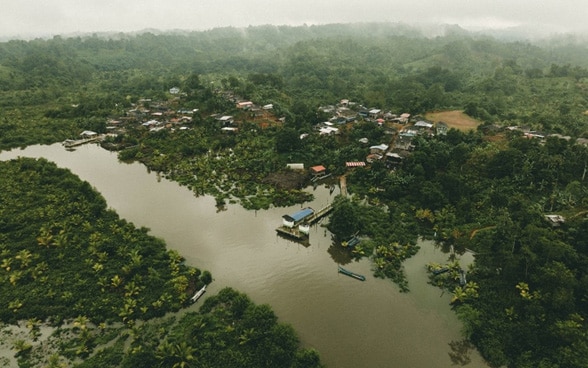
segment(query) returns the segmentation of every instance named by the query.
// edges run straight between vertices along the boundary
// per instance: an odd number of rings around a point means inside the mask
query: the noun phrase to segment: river
[[[301,205],[288,208],[274,208],[264,211],[247,211],[236,205],[229,205],[225,211],[217,211],[214,199],[208,196],[197,197],[187,189],[151,173],[142,164],[120,164],[115,153],[108,152],[93,144],[78,147],[73,151],[67,151],[59,143],[48,146],[34,146],[0,153],[0,159],[5,160],[19,156],[43,157],[72,172],[88,182],[105,197],[109,207],[136,225],[150,228],[152,235],[164,239],[169,247],[180,252],[188,264],[211,271],[214,281],[208,289],[208,296],[227,286],[246,293],[255,303],[271,305],[281,321],[292,325],[298,333],[304,346],[316,348],[320,352],[322,361],[330,368],[383,367],[437,368],[454,366],[450,344],[460,340],[460,324],[449,305],[450,296],[427,284],[425,264],[430,261],[444,262],[448,257],[425,240],[418,254],[405,262],[411,292],[402,294],[391,281],[373,278],[368,260],[348,263],[345,267],[366,276],[366,282],[361,282],[338,273],[329,232],[319,225],[312,228],[309,247],[276,236],[275,228],[282,223],[281,216],[296,211]],[[328,188],[319,187],[314,190],[315,201],[306,204],[318,209],[331,202],[338,191],[331,193]],[[470,362],[467,367],[486,366],[475,350],[469,350],[458,357]]]

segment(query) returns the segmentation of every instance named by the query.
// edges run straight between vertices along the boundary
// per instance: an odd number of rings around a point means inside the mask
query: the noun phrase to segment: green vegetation
[[[199,280],[200,270],[185,266],[182,257],[177,252],[165,250],[164,242],[149,235],[146,229],[138,229],[107,209],[105,200],[91,188],[89,184],[81,181],[68,172],[43,159],[37,160],[23,158],[0,163],[0,169],[2,178],[0,196],[1,208],[0,241],[2,264],[0,268],[1,288],[4,302],[0,306],[0,320],[7,322],[36,318],[58,324],[82,315],[94,323],[122,321],[131,323],[136,319],[148,319],[180,308],[196,288],[203,285]]]
[[[7,42],[0,45],[0,149],[75,139],[82,130],[118,133],[104,142],[106,148],[120,150],[120,160],[137,160],[199,194],[212,194],[220,207],[229,200],[254,210],[306,201],[310,198],[298,189],[309,178],[285,169],[286,164],[324,165],[333,176],[345,174],[351,198],[337,198],[329,227],[340,243],[359,233],[362,239],[349,256],[372,258],[376,275],[393,279],[407,291],[401,261],[415,253],[416,235],[432,238],[458,254],[470,249],[476,253],[476,261],[467,272],[467,281],[460,285],[459,264],[450,263],[446,273],[432,276],[432,282],[454,293],[453,307],[464,324],[464,333],[492,365],[515,367],[583,367],[588,360],[587,289],[588,232],[586,179],[588,150],[582,138],[588,138],[588,54],[574,38],[536,44],[503,41],[453,30],[437,38],[426,38],[405,27],[382,24],[353,26],[224,28],[201,33],[78,38]],[[95,323],[149,318],[180,307],[189,292],[201,284],[198,271],[183,266],[179,255],[164,250],[163,243],[117,218],[87,183],[80,183],[45,161],[19,160],[1,164],[2,294],[8,296],[0,307],[2,320],[47,319],[57,322],[83,316]],[[165,365],[208,359],[185,334],[195,335],[228,362],[240,361],[243,366],[270,366],[253,353],[258,345],[249,343],[261,327],[248,325],[246,311],[235,327],[226,321],[243,297],[226,292],[227,302],[207,303],[206,315],[187,315],[190,326],[166,335],[166,346],[157,339],[133,342],[136,353],[125,351],[122,342],[93,357],[104,365],[132,364],[134,358]],[[381,161],[347,171],[345,162],[366,160],[369,144],[394,143],[402,126],[387,120],[380,126],[364,112],[373,107],[396,114],[407,112],[417,116],[440,110],[458,110],[482,122],[478,130],[465,133],[455,130],[436,136],[421,133],[412,140],[413,150],[394,168]],[[261,331],[269,336],[285,335],[269,356],[288,366],[317,366],[315,352],[291,353],[296,341],[286,328],[269,325]],[[329,107],[342,99],[349,99],[354,122],[339,121],[339,135],[318,135],[316,128],[333,114]],[[257,111],[238,108],[235,102],[249,100],[272,109]],[[144,125],[155,113],[165,121],[154,131]],[[251,311],[276,322],[265,307],[254,307],[244,302]],[[33,349],[22,339],[16,348],[23,357]],[[563,215],[564,223],[545,220],[545,214]],[[208,334],[199,335],[192,324],[202,321]],[[87,348],[85,336],[69,348]],[[209,340],[224,334],[230,340]],[[237,344],[239,349],[221,350]]]
[[[588,359],[586,313],[586,263],[588,259],[586,240],[588,193],[585,182],[588,148],[556,137],[548,138],[544,143],[515,134],[495,143],[496,137],[450,131],[447,136],[430,139],[419,139],[414,154],[408,158],[401,168],[380,184],[385,190],[368,194],[391,207],[414,207],[414,217],[421,225],[421,234],[436,235],[441,245],[447,248],[453,247],[459,255],[467,248],[476,253],[476,261],[467,272],[467,281],[460,285],[459,264],[447,264],[448,272],[432,276],[432,282],[453,292],[453,305],[459,317],[464,323],[464,333],[492,365],[515,367],[583,367]],[[546,214],[562,215],[565,220],[561,223],[547,220]],[[438,270],[442,266],[433,264],[431,270]]]
[[[154,323],[145,324],[133,330],[129,343],[129,347],[125,350],[121,344],[107,348],[84,363],[81,367],[144,367],[240,367],[256,368],[261,367],[317,368],[321,366],[317,352],[311,349],[300,349],[298,340],[291,326],[277,323],[277,318],[268,305],[254,305],[246,296],[227,287],[206,300],[199,313],[189,313],[177,320],[170,318]]]
[[[1,292],[0,319],[6,323],[24,322],[27,333],[5,334],[1,342],[11,344],[20,367],[57,366],[69,362],[84,367],[168,367],[176,366],[245,367],[321,367],[316,351],[299,349],[299,342],[292,327],[277,323],[277,318],[268,305],[255,306],[246,296],[229,289],[207,299],[200,313],[188,313],[176,323],[174,317],[152,319],[185,306],[189,297],[203,285],[212,282],[211,273],[183,265],[183,258],[175,251],[166,250],[164,242],[149,235],[147,229],[137,229],[106,208],[105,200],[86,183],[81,181],[69,172],[43,159],[20,158],[12,161],[0,161],[0,218]],[[48,329],[47,323],[54,327],[50,337],[39,342],[42,327]]]

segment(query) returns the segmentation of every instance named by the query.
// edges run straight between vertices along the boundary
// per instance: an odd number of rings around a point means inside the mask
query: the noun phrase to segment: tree
[[[329,230],[341,240],[347,239],[359,230],[358,213],[356,205],[349,199],[338,195],[333,202],[333,209],[328,226]]]
[[[276,149],[278,153],[289,153],[297,150],[301,145],[301,141],[298,133],[294,129],[290,128],[284,128],[279,130],[276,134]]]

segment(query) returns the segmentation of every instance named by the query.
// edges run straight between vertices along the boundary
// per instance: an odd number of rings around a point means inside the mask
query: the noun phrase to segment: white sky
[[[366,22],[439,23],[458,24],[465,28],[489,27],[502,28],[513,26],[528,26],[553,32],[588,31],[588,2],[584,0],[287,0],[132,0],[3,0],[0,9],[0,38],[49,36],[79,32],[127,31],[138,31],[149,28],[164,30],[174,29],[203,30],[225,26],[242,26],[271,24],[278,25],[291,25]]]

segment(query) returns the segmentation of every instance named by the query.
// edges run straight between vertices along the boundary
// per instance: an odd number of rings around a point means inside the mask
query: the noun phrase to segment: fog
[[[276,0],[170,0],[166,1],[154,0],[21,0],[4,3],[0,15],[0,39],[46,37],[79,33],[108,32],[133,32],[147,29],[168,30],[202,30],[228,26],[243,27],[268,24],[279,25],[309,25],[335,23],[376,22],[397,22],[409,24],[456,24],[468,30],[521,28],[545,34],[578,33],[587,31],[588,7],[584,0],[472,0],[331,0],[327,1],[307,0],[290,1]]]

